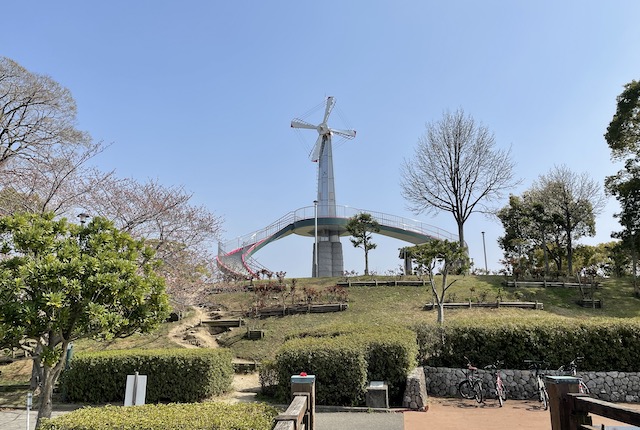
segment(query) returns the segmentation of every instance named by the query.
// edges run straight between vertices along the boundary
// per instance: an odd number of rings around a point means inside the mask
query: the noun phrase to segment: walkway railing
[[[366,213],[371,214],[376,221],[383,226],[409,231],[433,237],[439,239],[445,239],[453,241],[458,240],[457,236],[447,231],[432,225],[415,220],[380,212],[372,211],[345,206],[337,205],[335,218],[348,219],[360,213]],[[314,219],[315,215],[315,206],[307,206],[288,213],[263,229],[236,238],[223,243],[219,244],[219,253],[227,253],[239,248],[265,240],[269,238],[286,227],[296,222],[303,220]]]
[[[291,392],[293,399],[286,411],[275,418],[275,424],[273,430],[297,430],[301,429],[310,430],[315,430],[315,376],[303,374],[291,376]]]
[[[547,376],[545,380],[550,400],[551,430],[597,430],[609,428],[605,426],[594,426],[590,413],[640,427],[640,411],[635,410],[597,399],[592,398],[585,394],[579,394],[579,382],[577,378],[569,376]],[[630,429],[634,427],[623,427]]]

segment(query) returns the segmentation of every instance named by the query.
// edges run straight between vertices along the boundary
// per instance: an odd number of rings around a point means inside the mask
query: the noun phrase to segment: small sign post
[[[135,371],[135,375],[128,375],[127,378],[125,395],[124,406],[144,405],[145,403],[146,391],[147,375],[139,375],[139,373]]]
[[[26,430],[30,430],[30,413],[32,406],[33,393],[28,391],[27,395],[26,414]]]

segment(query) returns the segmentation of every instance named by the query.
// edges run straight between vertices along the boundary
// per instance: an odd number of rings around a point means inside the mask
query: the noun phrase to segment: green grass
[[[423,311],[423,304],[432,301],[433,296],[430,287],[349,287],[349,309],[345,312],[299,315],[262,319],[247,319],[248,328],[265,330],[265,339],[253,341],[231,336],[234,340],[230,347],[238,357],[257,360],[271,359],[289,332],[308,330],[329,323],[396,324],[408,326],[421,322],[436,323],[436,311]],[[445,320],[466,319],[508,320],[513,319],[566,317],[573,318],[602,317],[627,318],[640,318],[640,300],[633,297],[633,289],[627,280],[606,280],[597,291],[595,297],[604,300],[604,309],[582,308],[575,303],[580,297],[579,290],[571,288],[532,288],[528,287],[506,288],[500,284],[505,278],[498,276],[460,276],[450,278],[455,281],[446,294],[457,301],[476,300],[484,295],[486,301],[495,301],[498,295],[502,295],[502,301],[538,301],[544,304],[544,311],[509,309],[470,309],[445,311]],[[253,298],[252,293],[227,293],[213,295],[210,301],[225,305],[230,310],[247,309]],[[298,281],[298,289],[310,284],[319,288],[331,286],[343,279],[336,278],[319,280],[307,279]]]
[[[265,338],[253,341],[241,338],[246,328],[237,329],[228,336],[231,349],[236,357],[260,361],[273,357],[287,335],[293,332],[309,330],[329,323],[394,324],[409,326],[422,322],[436,324],[436,311],[423,311],[424,304],[433,300],[430,287],[380,287],[349,287],[348,311],[323,314],[307,314],[261,319],[245,318],[248,328],[265,330]],[[486,301],[495,301],[500,294],[503,301],[538,301],[544,304],[544,311],[508,309],[481,309],[445,310],[445,321],[472,319],[504,323],[512,319],[519,320],[546,318],[590,318],[595,317],[630,318],[640,318],[640,300],[633,297],[633,289],[629,280],[611,279],[604,281],[596,293],[596,298],[603,300],[604,309],[582,308],[575,303],[580,298],[578,289],[560,288],[533,288],[529,287],[507,288],[502,286],[503,276],[459,276],[449,278],[456,281],[448,291],[448,298],[457,301],[476,300],[484,295]],[[141,348],[145,349],[170,348],[178,346],[168,338],[169,331],[178,323],[166,323],[155,333],[106,342],[83,340],[75,343],[75,351],[93,351],[105,349],[122,349]],[[209,299],[211,303],[224,305],[228,310],[239,312],[248,310],[254,301],[254,294],[247,292],[213,294]],[[27,382],[30,375],[24,366],[14,371],[15,364],[0,367],[0,386]],[[315,279],[297,279],[297,287],[300,292],[305,285],[321,289],[334,285],[344,278],[329,278]],[[376,277],[381,280],[388,278]],[[361,277],[356,280],[365,280]]]

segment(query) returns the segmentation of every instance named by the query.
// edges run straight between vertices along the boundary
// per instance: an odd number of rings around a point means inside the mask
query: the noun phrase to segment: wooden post
[[[308,409],[305,415],[305,430],[315,430],[315,406],[316,402],[315,389],[315,375],[308,375],[304,372],[299,375],[295,375],[291,376],[291,394],[294,395],[308,394]]]
[[[549,405],[551,420],[551,430],[573,430],[577,429],[575,422],[584,420],[576,420],[576,417],[572,417],[572,406],[569,400],[568,393],[579,393],[579,379],[573,376],[545,376],[545,383],[549,396]],[[585,424],[591,424],[586,422],[581,422]]]

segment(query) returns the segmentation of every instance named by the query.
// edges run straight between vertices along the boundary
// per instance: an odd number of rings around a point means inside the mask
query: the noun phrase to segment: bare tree
[[[465,247],[464,224],[473,212],[492,212],[485,204],[500,198],[504,191],[516,185],[518,181],[514,180],[514,164],[511,159],[510,150],[496,149],[494,136],[486,127],[476,124],[473,118],[460,109],[453,113],[446,111],[440,121],[428,124],[426,134],[420,138],[413,158],[404,161],[401,171],[402,183],[402,194],[409,203],[410,209],[417,213],[426,213],[450,212],[456,220],[460,244]]]
[[[585,236],[595,236],[595,217],[600,214],[606,202],[602,187],[585,172],[580,174],[573,172],[565,165],[553,167],[547,174],[541,175],[532,187],[531,191],[535,200],[544,206],[546,211],[552,216],[553,221],[564,233],[564,243],[566,247],[567,262],[569,275],[573,275],[573,241]]]
[[[9,160],[17,157],[25,159],[39,157],[43,151],[47,151],[53,146],[85,142],[89,141],[89,136],[75,128],[77,107],[69,91],[47,76],[31,73],[17,63],[5,57],[0,57],[0,169]]]
[[[0,187],[3,191],[0,195],[0,214],[8,215],[16,212],[43,213],[50,212],[71,217],[75,216],[85,193],[89,192],[99,184],[112,176],[112,172],[105,173],[88,165],[90,160],[105,149],[103,145],[96,143],[86,143],[81,145],[68,145],[51,147],[47,150],[40,151],[39,156],[24,159],[16,158],[9,160],[5,163],[4,169],[0,170]]]
[[[167,279],[167,292],[182,304],[192,304],[201,299],[206,286],[214,276],[213,258],[210,252],[222,231],[222,218],[214,214],[203,206],[196,206],[191,204],[192,195],[185,191],[183,187],[167,187],[160,184],[155,180],[143,183],[130,179],[120,179],[111,177],[84,194],[83,207],[93,214],[113,220],[117,227],[137,238],[142,238],[156,250],[156,256],[165,264],[158,270]]]

